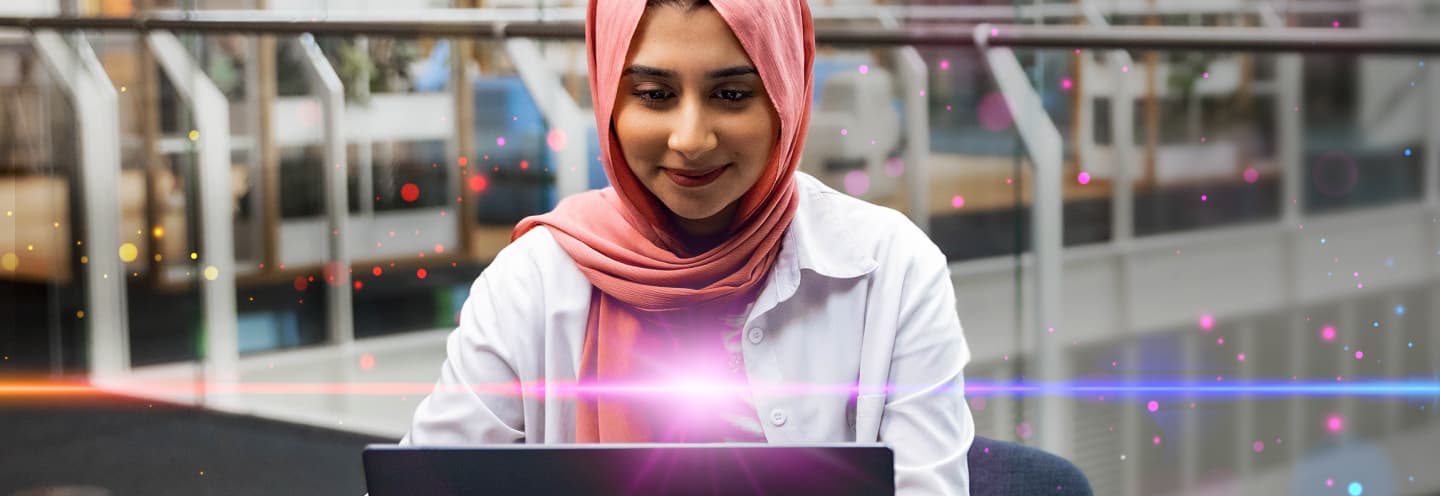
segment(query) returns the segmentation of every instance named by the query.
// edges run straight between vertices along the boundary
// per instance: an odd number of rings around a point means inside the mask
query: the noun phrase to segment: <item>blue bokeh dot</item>
[[[1395,309],[1396,316],[1397,315],[1404,315],[1405,311],[1405,307],[1402,305],[1398,305]]]
[[[1353,496],[1360,496],[1363,492],[1363,486],[1358,482],[1351,482],[1348,487],[1349,494]]]
[[[1410,148],[1406,148],[1404,151],[1404,155],[1408,157],[1412,155],[1412,151]]]

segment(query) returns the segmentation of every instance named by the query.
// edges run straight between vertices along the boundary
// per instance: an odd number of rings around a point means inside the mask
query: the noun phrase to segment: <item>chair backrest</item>
[[[1009,442],[998,441],[976,436],[968,454],[968,461],[970,481],[970,495],[976,496],[1047,495],[1078,495],[1087,496],[1093,494],[1087,478],[1073,463],[1056,455],[1038,449]]]

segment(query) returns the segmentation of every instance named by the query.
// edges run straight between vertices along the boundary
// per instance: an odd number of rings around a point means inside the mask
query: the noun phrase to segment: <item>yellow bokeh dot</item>
[[[58,228],[60,227],[60,223],[58,221],[52,223],[53,227]]]
[[[13,211],[9,210],[6,211],[6,216],[9,217],[9,216],[13,216]]]
[[[158,238],[163,238],[165,231],[162,226],[155,226],[152,230],[153,237]]]
[[[127,91],[127,87],[123,85],[119,88],[122,93]]]
[[[34,251],[34,246],[33,244],[31,245],[27,245],[27,251]]]
[[[87,264],[88,262],[88,256],[83,256],[83,254],[80,258],[80,262],[83,264]]]
[[[199,137],[199,133],[198,130],[191,130],[188,136],[191,141],[198,141]]]
[[[119,255],[123,262],[129,263],[134,261],[138,255],[138,248],[132,243],[126,243],[122,244],[119,250]]]
[[[19,258],[15,253],[6,253],[2,256],[0,256],[0,267],[7,271],[14,271],[18,268]]]
[[[190,258],[193,260],[197,260],[198,258],[198,253],[194,252],[193,251],[190,255]]]
[[[77,318],[82,319],[84,318],[85,314],[83,310],[80,310],[76,312]]]
[[[213,266],[208,266],[204,271],[204,277],[208,280],[213,281],[218,278],[219,272],[217,268]]]
[[[154,257],[155,262],[161,262],[163,259],[162,255],[160,254],[155,254]]]

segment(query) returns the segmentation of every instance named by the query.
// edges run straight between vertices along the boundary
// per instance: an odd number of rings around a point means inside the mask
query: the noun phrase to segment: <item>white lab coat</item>
[[[745,323],[743,351],[746,375],[753,384],[860,385],[858,399],[848,392],[796,395],[754,395],[754,404],[768,443],[863,441],[888,443],[895,451],[898,494],[968,494],[967,453],[974,436],[973,420],[963,396],[963,368],[971,357],[958,317],[947,260],[933,242],[901,213],[841,194],[806,174],[796,172],[800,202],[776,263]],[[575,436],[575,402],[546,389],[545,396],[439,392],[440,387],[485,384],[535,384],[577,381],[592,286],[544,227],[534,229],[502,250],[475,282],[461,313],[459,326],[449,337],[436,391],[418,405],[409,434],[400,443],[419,445],[463,445],[505,443],[571,443]]]

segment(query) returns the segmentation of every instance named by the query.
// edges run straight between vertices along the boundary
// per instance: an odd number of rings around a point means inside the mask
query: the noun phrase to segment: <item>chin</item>
[[[717,215],[723,210],[723,206],[672,205],[667,203],[666,206],[674,215],[688,220],[697,221],[708,219]]]

